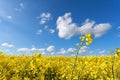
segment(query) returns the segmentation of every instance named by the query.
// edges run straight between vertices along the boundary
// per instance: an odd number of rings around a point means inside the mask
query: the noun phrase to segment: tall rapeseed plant
[[[76,44],[76,46],[78,46],[79,47],[76,52],[75,60],[73,66],[71,74],[71,80],[73,80],[74,71],[76,66],[76,63],[78,58],[79,52],[81,48],[84,44],[88,46],[91,44],[92,44],[93,40],[93,37],[91,33],[86,33],[85,35],[81,36],[80,37],[81,42]]]

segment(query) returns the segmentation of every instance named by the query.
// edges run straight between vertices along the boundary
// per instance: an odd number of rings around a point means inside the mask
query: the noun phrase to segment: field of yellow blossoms
[[[110,52],[111,56],[79,56],[79,51],[83,45],[87,45],[88,46],[92,43],[93,39],[92,34],[88,33],[83,36],[80,37],[81,42],[76,44],[77,47],[78,45],[78,50],[76,51],[75,56],[42,56],[40,53],[27,56],[23,55],[16,56],[14,55],[6,55],[2,52],[0,52],[0,80],[120,80],[120,48],[116,48],[116,52],[112,51]]]
[[[5,53],[0,52],[0,80],[71,80],[71,71],[73,67],[74,59],[75,57],[56,56],[43,56],[40,54],[36,54],[29,56],[22,55],[18,56],[12,56],[3,54]],[[93,56],[86,56],[78,57],[77,63],[75,68],[73,76],[73,80],[113,80],[114,77],[114,80],[120,80],[120,57],[116,55],[117,56],[101,56],[97,57]],[[113,63],[114,60],[114,65]]]

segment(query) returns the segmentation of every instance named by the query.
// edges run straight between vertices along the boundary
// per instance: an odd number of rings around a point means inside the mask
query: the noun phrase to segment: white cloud
[[[88,51],[88,47],[86,46],[82,46],[80,50],[79,51],[80,54]]]
[[[111,27],[112,26],[108,23],[105,23],[95,24],[95,21],[91,21],[88,19],[86,19],[84,23],[80,27],[76,25],[76,24],[72,22],[71,13],[67,13],[63,16],[58,17],[56,24],[57,22],[57,28],[59,32],[58,31],[58,35],[61,39],[62,38],[68,39],[75,35],[78,35],[87,33],[91,33],[95,35],[95,37],[99,37],[106,33],[106,31],[108,31]]]
[[[42,52],[46,50],[44,48],[38,49],[34,47],[29,50],[31,51],[38,51]]]
[[[56,31],[53,29],[49,29],[50,33],[54,33]]]
[[[63,48],[61,48],[59,52],[56,53],[64,55],[69,53],[73,53],[77,50],[74,48],[68,48],[67,50]]]
[[[53,52],[55,50],[55,46],[51,45],[52,46],[49,46],[46,50],[49,52]]]
[[[14,9],[17,11],[22,11],[24,8],[24,4],[22,3],[20,3],[18,7]]]
[[[77,28],[76,24],[72,23],[71,13],[66,13],[65,15],[61,17],[62,16],[58,17],[57,22],[57,29],[59,30],[58,34],[60,38],[66,38],[67,39],[75,35],[77,31],[78,28]]]
[[[7,19],[12,19],[12,16],[6,16]]]
[[[51,13],[43,13],[39,16],[41,17],[37,17],[40,18],[40,24],[44,24],[51,19],[52,19]]]
[[[39,51],[39,52],[43,54],[45,53],[45,49],[43,48],[37,50]]]
[[[40,30],[38,30],[36,34],[41,34],[42,32],[41,28]]]
[[[67,53],[67,49],[66,51],[63,47],[62,49],[61,47],[60,52],[57,53],[62,54],[63,54],[63,55]]]
[[[67,52],[68,50],[68,53],[74,53],[76,49],[72,48],[68,48]]]
[[[109,23],[105,23],[101,24],[95,25],[93,30],[95,30],[93,32],[96,38],[97,37],[101,37],[104,33],[105,35],[106,31],[108,31],[110,28],[111,27]]]
[[[17,50],[17,51],[24,52],[30,52],[30,49],[28,48],[20,48],[18,49]]]
[[[1,46],[6,47],[8,47],[11,48],[15,46],[12,44],[6,43],[2,43]]]
[[[31,52],[32,50],[33,52],[38,50],[34,47],[35,48],[31,48]]]
[[[106,51],[107,50],[102,50],[97,53],[101,54],[104,54]]]
[[[45,54],[45,49],[43,48],[38,49],[34,47],[35,48],[31,48],[30,51],[33,52],[38,52],[42,54]]]
[[[40,48],[40,49],[33,47],[35,48],[28,49],[30,48],[20,48],[16,50],[19,52],[29,52],[33,53],[34,52],[38,52],[42,54],[45,54],[45,49],[44,48]]]
[[[0,15],[1,19],[7,20],[6,21],[12,22],[11,19],[12,21],[12,17],[11,14],[10,16],[8,12],[4,10],[0,10]],[[2,21],[3,20],[1,20],[1,21]]]
[[[106,50],[100,49],[96,49],[89,51],[89,54],[94,55],[101,55],[106,54]]]

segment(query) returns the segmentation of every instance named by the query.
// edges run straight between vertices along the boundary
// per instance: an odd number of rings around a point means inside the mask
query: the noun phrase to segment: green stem
[[[82,42],[76,53],[76,55],[74,63],[72,70],[71,76],[71,80],[73,80],[73,74],[76,66],[76,62],[78,58],[79,51],[83,45],[85,43],[83,42]]]

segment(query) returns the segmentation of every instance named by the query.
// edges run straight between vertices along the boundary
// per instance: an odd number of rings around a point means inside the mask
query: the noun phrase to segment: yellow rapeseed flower
[[[120,55],[120,48],[116,48],[116,51],[117,55]]]
[[[92,43],[93,39],[92,34],[91,33],[87,33],[85,34],[86,40],[86,45],[88,45],[88,46]]]
[[[80,38],[82,42],[83,41],[85,40],[85,36],[81,36]]]
[[[90,37],[92,37],[92,34],[90,33],[86,33],[85,36],[89,38]]]
[[[116,52],[119,53],[120,53],[120,48],[116,48]]]
[[[90,38],[86,37],[86,41],[89,41],[89,39]]]
[[[89,46],[92,42],[93,41],[87,41],[86,44],[87,45]]]

